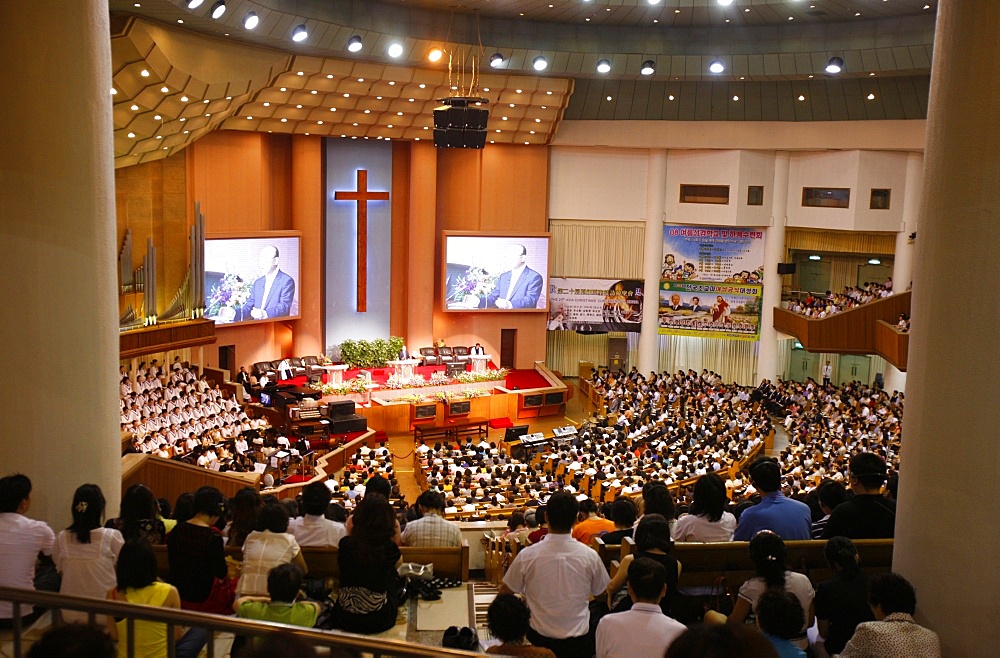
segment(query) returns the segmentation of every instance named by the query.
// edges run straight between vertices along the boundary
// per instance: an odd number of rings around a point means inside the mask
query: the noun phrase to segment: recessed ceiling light
[[[135,104],[134,104],[129,108],[133,111],[137,111],[139,110],[139,106]]]
[[[188,102],[189,98],[185,95],[180,98],[181,102]]]
[[[354,35],[348,40],[347,45],[347,51],[354,53],[359,52],[363,47],[363,43],[361,37],[357,35]]]
[[[611,65],[609,60],[605,59],[600,59],[597,64],[596,69],[598,73],[608,73],[611,69]]]
[[[799,101],[803,101],[805,100],[805,96],[800,94],[797,98],[798,98]]]
[[[246,118],[248,120],[252,120],[253,118],[253,117],[248,115]]]
[[[873,93],[869,93],[867,97],[868,100],[874,100],[875,98],[875,94]]]
[[[811,255],[807,258],[811,261],[819,261],[823,258],[819,255]]]
[[[157,114],[155,115],[154,116],[154,120],[160,120],[162,119],[161,115]]]
[[[609,96],[606,97],[606,101],[612,101],[613,99],[613,97],[609,95]]]
[[[676,99],[675,98],[674,95],[670,94],[672,95],[668,95],[668,100],[672,101]]]
[[[135,134],[134,132],[129,132],[126,136],[130,139],[134,139],[136,135]]]
[[[150,74],[148,70],[146,69],[142,69],[140,72],[140,76],[143,77],[149,77]]]
[[[827,73],[836,74],[841,72],[843,68],[844,64],[844,60],[839,57],[835,56],[831,57],[825,69]]]
[[[436,62],[440,60],[443,55],[443,51],[439,48],[436,47],[431,49],[431,50],[428,54],[428,60],[432,62]]]
[[[389,45],[387,49],[387,53],[389,57],[396,58],[400,57],[403,53],[403,47],[399,42],[394,42]]]
[[[365,109],[363,113],[366,114],[370,114],[371,112],[371,110],[369,109]]]
[[[287,118],[281,118],[280,122],[285,123],[287,122]]]
[[[489,61],[492,68],[497,68],[503,65],[504,61],[505,61],[504,57],[501,53],[497,52],[491,56]]]
[[[184,117],[182,117],[178,120],[181,122],[185,122],[187,119]]]
[[[226,4],[225,0],[217,0],[213,5],[211,11],[211,17],[216,20],[220,18],[225,14],[226,10]]]
[[[252,30],[256,28],[259,24],[259,16],[253,11],[249,11],[245,16],[243,20],[243,25],[246,30]]]
[[[535,120],[536,123],[540,123],[541,121],[541,119],[537,118]]]
[[[426,85],[425,83],[421,83],[417,86],[421,89],[423,89],[427,86]],[[392,84],[391,82],[390,84]]]
[[[333,74],[329,74],[325,77],[327,77],[327,79],[332,79],[334,78]]]
[[[538,71],[542,71],[546,69],[548,65],[547,59],[543,56],[538,56],[533,59],[532,64],[534,70]]]
[[[738,95],[734,95],[732,98],[733,101],[739,101],[739,97]]]
[[[853,15],[856,17],[860,17],[861,15],[861,13],[859,12],[857,12]]]
[[[110,90],[111,95],[115,95],[118,93],[116,89],[113,86]]]
[[[350,94],[348,93],[344,93],[343,96],[345,98],[349,98],[350,96]]]
[[[197,8],[203,4],[204,0],[188,0],[187,5],[188,9],[192,10]]]
[[[303,106],[301,104],[297,104],[296,107],[298,109],[302,109]]]
[[[305,24],[300,24],[294,29],[291,37],[294,42],[302,42],[308,38],[308,33]]]
[[[709,70],[713,73],[717,73],[715,74],[721,73],[725,70],[725,66],[720,60],[715,60],[710,63]]]
[[[264,107],[268,107],[270,106],[270,102],[264,102],[263,105]]]
[[[183,19],[179,19],[178,18],[177,23],[182,24],[184,23],[184,21]]]
[[[391,86],[393,86],[397,83],[394,81],[390,81],[387,83]]]

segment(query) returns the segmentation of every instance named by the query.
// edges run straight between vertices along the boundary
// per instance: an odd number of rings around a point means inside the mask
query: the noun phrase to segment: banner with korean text
[[[664,259],[662,264],[659,303],[659,334],[665,334],[751,340],[759,339],[764,257],[764,232],[756,229],[681,225],[664,225]]]
[[[560,330],[632,332],[639,332],[643,307],[643,280],[633,280],[566,278],[550,277],[549,285],[550,312],[546,327],[550,330]]]

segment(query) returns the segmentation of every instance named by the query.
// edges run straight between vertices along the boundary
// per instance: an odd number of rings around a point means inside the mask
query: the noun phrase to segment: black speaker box
[[[344,434],[358,432],[363,432],[367,430],[367,419],[359,415],[353,414],[348,416],[339,416],[332,419],[329,428],[331,434]]]
[[[777,263],[777,274],[781,275],[788,274],[795,274],[796,270],[796,263]]]
[[[328,417],[333,418],[344,416],[350,416],[355,414],[355,402],[352,400],[344,400],[340,401],[335,401],[328,403],[327,412]]]
[[[434,119],[434,143],[436,147],[459,148],[483,148],[486,140],[486,129],[489,113],[487,109],[480,107],[445,105],[437,108],[433,111]]]

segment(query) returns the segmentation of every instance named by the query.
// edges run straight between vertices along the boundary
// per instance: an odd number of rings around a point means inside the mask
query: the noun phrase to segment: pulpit
[[[485,373],[488,368],[488,364],[491,359],[491,355],[485,354],[486,355],[472,354],[470,356],[472,373]]]
[[[388,361],[387,364],[393,368],[393,375],[399,378],[407,380],[413,378],[414,374],[414,368],[420,363],[420,359],[401,359]]]
[[[340,364],[336,365],[321,365],[320,368],[326,372],[328,384],[338,384],[343,383],[343,374],[350,367],[346,364]]]

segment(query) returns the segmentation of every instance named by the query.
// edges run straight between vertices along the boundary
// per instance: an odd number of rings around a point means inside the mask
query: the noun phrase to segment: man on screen
[[[526,249],[523,245],[515,244],[506,249],[508,270],[499,275],[497,283],[491,292],[479,302],[479,308],[520,309],[535,309],[544,283],[541,274],[526,266],[527,254]]]
[[[261,250],[259,257],[259,268],[263,275],[254,281],[251,298],[243,308],[244,314],[248,314],[253,319],[259,320],[289,315],[295,292],[295,282],[289,275],[278,269],[279,252],[276,246],[268,245]]]

